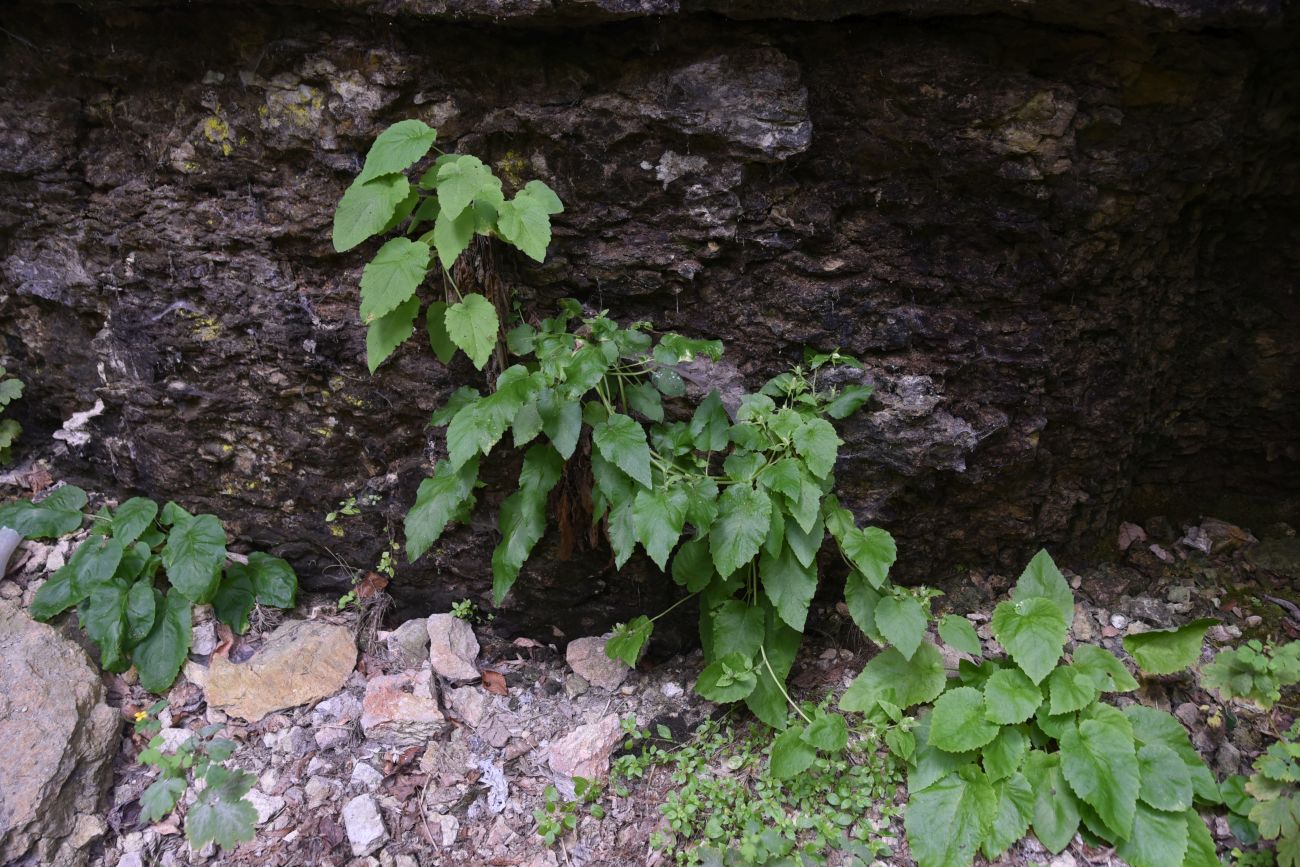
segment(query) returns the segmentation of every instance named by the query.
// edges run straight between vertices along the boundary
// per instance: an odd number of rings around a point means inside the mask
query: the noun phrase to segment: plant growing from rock
[[[8,464],[11,460],[11,448],[23,429],[15,419],[0,419],[0,466]],[[14,400],[19,399],[23,393],[24,385],[22,381],[12,376],[8,376],[5,368],[0,365],[0,414]]]
[[[105,507],[90,516],[82,512],[89,498],[79,487],[62,486],[38,503],[18,500],[0,507],[0,525],[12,527],[28,539],[55,538],[78,532],[88,516],[92,522],[90,535],[38,590],[31,606],[32,617],[44,621],[75,607],[81,625],[99,648],[101,666],[117,673],[135,665],[143,687],[158,694],[170,687],[187,655],[191,640],[191,605],[211,603],[219,620],[241,634],[246,631],[254,603],[283,608],[293,607],[297,589],[297,575],[286,561],[255,551],[242,563],[228,555],[226,534],[220,520],[212,515],[193,515],[170,501],[160,510],[155,501],[133,497],[114,509]]]
[[[408,558],[414,562],[473,508],[480,464],[509,432],[515,449],[525,449],[518,490],[500,505],[501,539],[492,557],[493,597],[500,605],[547,526],[547,502],[575,455],[590,465],[593,520],[602,523],[619,569],[639,546],[701,603],[701,632],[708,664],[696,688],[714,701],[744,701],[768,724],[784,728],[788,700],[781,686],[793,661],[818,582],[816,558],[829,531],[850,570],[847,595],[853,608],[880,607],[879,621],[904,647],[919,641],[924,621],[917,598],[888,586],[887,573],[896,555],[893,539],[881,528],[860,528],[831,493],[839,439],[832,422],[856,412],[872,395],[868,385],[826,386],[828,368],[858,363],[841,354],[808,355],[804,365],[775,378],[740,402],[733,421],[715,390],[686,419],[670,420],[663,401],[686,394],[678,366],[702,356],[717,361],[722,343],[653,332],[646,322],[623,328],[604,315],[588,316],[571,299],[538,327],[523,323],[507,334],[507,348],[519,361],[503,370],[490,394],[463,386],[433,415],[432,424],[446,427],[447,456],[421,484],[405,522]],[[334,247],[346,251],[373,235],[400,228],[405,235],[386,242],[363,272],[361,309],[372,372],[413,331],[433,250],[441,266],[443,295],[425,304],[429,341],[444,364],[460,349],[481,370],[493,354],[500,325],[496,309],[482,295],[459,293],[450,271],[475,234],[497,237],[542,262],[550,240],[549,218],[563,207],[547,186],[532,180],[506,201],[499,179],[477,157],[441,154],[413,189],[404,173],[432,149],[435,132],[417,120],[397,123],[379,136],[335,213]],[[606,650],[633,664],[654,627],[644,615],[619,629]]]
[[[136,714],[135,732],[152,738],[137,758],[141,763],[156,768],[160,775],[141,795],[142,819],[156,823],[174,810],[190,784],[191,776],[195,783],[202,782],[195,801],[186,812],[185,831],[191,847],[197,850],[211,842],[225,849],[252,839],[257,815],[255,808],[244,797],[257,780],[253,774],[223,766],[236,749],[233,741],[214,737],[223,727],[212,724],[198,731],[171,752],[165,752],[165,738],[159,734],[161,726],[157,716],[166,706],[166,701],[158,701],[147,711]]]

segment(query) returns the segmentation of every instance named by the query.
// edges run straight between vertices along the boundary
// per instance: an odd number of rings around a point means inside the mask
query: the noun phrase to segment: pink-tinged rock
[[[367,739],[395,745],[423,744],[443,731],[447,726],[447,722],[430,693],[427,679],[421,680],[409,673],[373,677],[368,683],[362,706],[361,727]]]
[[[205,688],[208,706],[220,708],[233,716],[255,723],[271,712],[304,704],[330,696],[342,689],[356,664],[357,652],[352,632],[344,626],[317,621],[292,620],[284,623],[270,635],[265,645],[245,663],[235,664],[219,654],[212,657]]]
[[[600,637],[583,637],[570,642],[566,650],[566,660],[571,668],[591,685],[611,691],[618,688],[631,670],[623,661],[609,658],[605,652],[607,638]]]
[[[435,614],[427,618],[427,629],[430,641],[429,654],[432,667],[439,675],[454,681],[477,679],[480,675],[475,663],[480,648],[471,626],[466,622],[450,614]]]
[[[550,744],[548,761],[552,771],[571,777],[583,777],[589,779],[601,779],[608,775],[610,755],[623,738],[618,715],[611,714],[596,722],[581,726]]]

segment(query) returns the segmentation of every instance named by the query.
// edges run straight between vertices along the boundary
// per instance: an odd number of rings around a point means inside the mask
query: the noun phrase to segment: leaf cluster
[[[0,466],[10,463],[12,446],[21,433],[22,428],[16,420],[10,419],[0,419]],[[0,414],[7,407],[9,403],[21,397],[24,389],[24,384],[21,380],[8,375],[4,367],[0,365]]]
[[[141,763],[156,768],[161,774],[141,795],[142,818],[148,822],[157,822],[174,810],[188,787],[191,776],[195,782],[202,781],[197,798],[186,815],[185,832],[190,845],[197,851],[212,841],[225,850],[253,839],[257,813],[252,804],[243,797],[257,781],[253,774],[223,766],[235,750],[235,742],[215,737],[223,726],[213,725],[202,728],[171,752],[164,752],[165,739],[159,734],[156,716],[167,704],[161,700],[136,722],[136,732],[154,734],[138,758]]]
[[[30,610],[33,618],[44,621],[75,607],[80,624],[100,650],[100,663],[108,671],[121,672],[135,665],[143,687],[158,694],[171,686],[188,653],[191,640],[191,605],[211,603],[219,620],[240,633],[246,631],[254,603],[283,608],[293,607],[298,577],[287,561],[259,552],[251,553],[244,564],[228,559],[227,538],[221,521],[212,515],[192,515],[171,501],[160,510],[154,501],[140,497],[128,499],[112,510],[105,506],[93,515],[83,513],[89,498],[80,488],[64,485],[38,503],[21,500],[0,506],[0,525],[12,527],[28,539],[55,538],[77,532],[88,516],[92,522],[90,535],[37,591]]]
[[[455,263],[476,236],[497,237],[541,263],[551,240],[550,217],[564,210],[561,201],[545,183],[532,179],[507,200],[502,183],[489,166],[473,155],[440,153],[412,184],[406,173],[435,149],[436,131],[417,119],[396,122],[379,135],[368,152],[364,166],[337,204],[333,224],[333,246],[341,253],[376,235],[399,232],[377,250],[362,273],[360,315],[367,327],[367,362],[371,373],[413,334],[423,306],[430,345],[443,363],[448,363],[459,348],[481,371],[497,344],[500,322],[495,306],[480,293],[461,293],[451,273]],[[417,293],[432,269],[443,278],[443,290],[425,304]]]
[[[1215,691],[1225,699],[1246,699],[1265,709],[1271,708],[1281,697],[1281,689],[1300,683],[1300,642],[1290,642],[1280,646],[1266,645],[1257,640],[1250,640],[1236,648],[1223,650],[1201,670],[1201,682],[1207,688]]]
[[[603,794],[603,787],[596,781],[578,776],[572,779],[575,796],[572,800],[562,797],[555,785],[549,785],[544,789],[544,806],[534,810],[533,815],[537,825],[537,833],[548,846],[552,846],[559,840],[576,829],[581,813],[585,812],[598,820],[604,818],[606,810],[598,803]]]
[[[1119,856],[1136,867],[1213,867],[1217,862],[1213,841],[1193,805],[1220,803],[1217,785],[1175,717],[1134,703],[1121,710],[1103,701],[1104,694],[1134,691],[1139,685],[1118,657],[1095,645],[1079,645],[1063,659],[1074,603],[1070,588],[1046,552],[1039,553],[1020,577],[1009,599],[997,605],[990,624],[1008,658],[962,660],[956,679],[948,680],[937,647],[926,642],[908,659],[894,647],[873,658],[841,699],[841,710],[898,713],[899,708],[931,703],[907,737],[895,737],[889,746],[908,762],[909,801],[904,821],[912,853],[921,867],[967,867],[978,852],[993,860],[1031,830],[1046,848],[1059,854],[1076,834],[1114,846]],[[944,639],[960,646],[968,637],[952,629]],[[1186,643],[1186,634],[1164,642]]]
[[[1224,801],[1230,810],[1229,821],[1235,836],[1249,844],[1261,839],[1274,842],[1277,862],[1281,867],[1297,867],[1300,863],[1300,723],[1296,723],[1255,760],[1250,777],[1236,776],[1227,778],[1221,786]]]

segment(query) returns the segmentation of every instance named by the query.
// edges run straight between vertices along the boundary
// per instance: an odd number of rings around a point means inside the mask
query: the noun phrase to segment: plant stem
[[[765,651],[765,648],[760,644],[760,653],[764,663],[775,684],[790,705],[808,724],[812,724],[812,719],[806,715],[800,707],[791,698],[781,682],[781,679],[776,676]]]
[[[696,591],[681,599],[674,603],[666,609],[650,619],[652,623],[663,617],[682,604],[698,595],[701,591]]]

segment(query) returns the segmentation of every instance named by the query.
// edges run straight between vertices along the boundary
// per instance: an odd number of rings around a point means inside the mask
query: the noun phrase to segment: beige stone
[[[232,716],[255,722],[272,712],[328,697],[341,690],[356,664],[357,652],[352,633],[344,626],[316,621],[286,621],[270,635],[265,645],[247,662],[236,664],[219,655],[213,657],[210,663],[205,691],[208,704],[222,709]]]
[[[571,777],[583,777],[589,779],[601,779],[608,775],[609,757],[623,737],[618,714],[611,714],[596,722],[581,726],[549,744],[549,765],[554,772]]]
[[[442,676],[454,681],[475,679],[481,676],[474,663],[480,648],[471,626],[464,621],[450,614],[436,614],[428,617],[426,626],[430,641],[429,654],[433,670]]]
[[[362,705],[361,727],[367,739],[395,745],[423,744],[444,730],[447,723],[436,702],[431,696],[427,682],[421,683],[410,674],[371,677]]]
[[[585,637],[571,641],[566,650],[566,660],[571,668],[591,685],[600,688],[611,691],[617,689],[622,683],[631,669],[623,661],[609,658],[605,652],[607,637]]]

